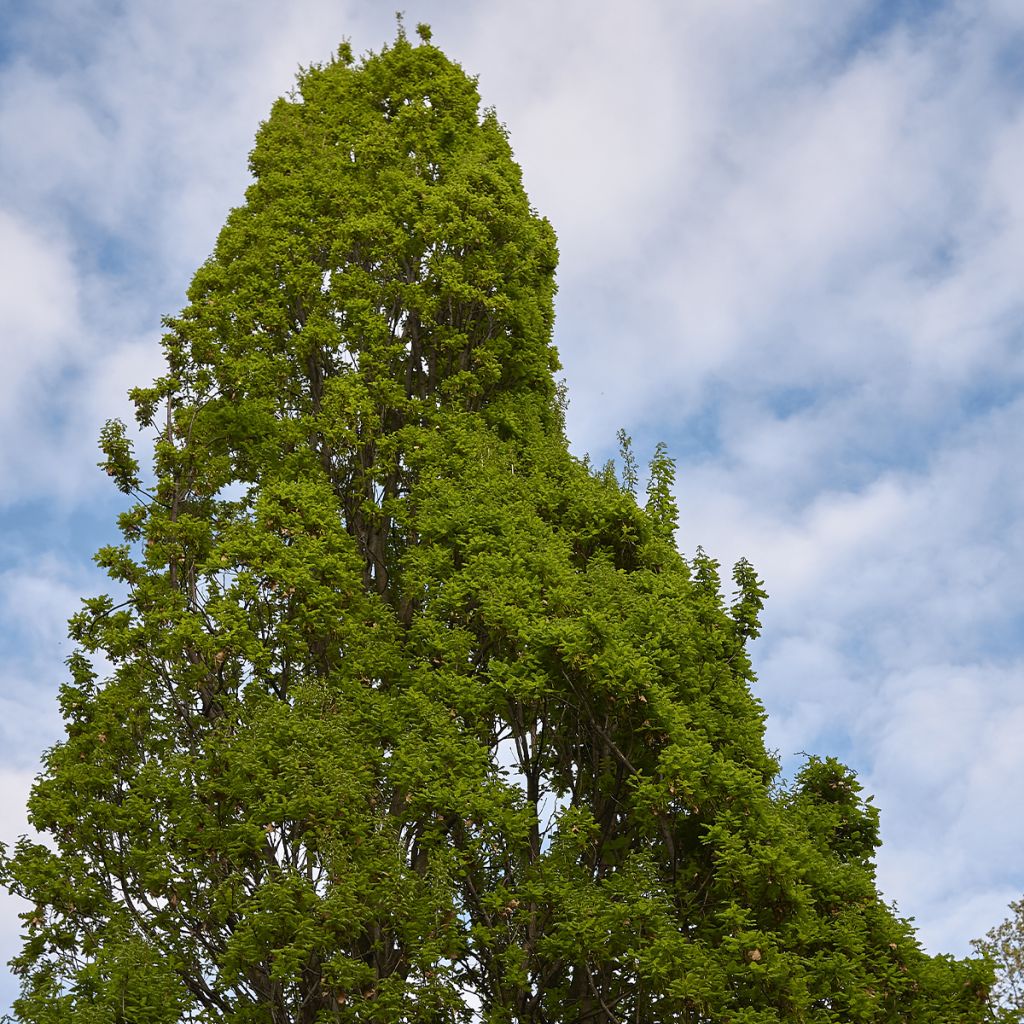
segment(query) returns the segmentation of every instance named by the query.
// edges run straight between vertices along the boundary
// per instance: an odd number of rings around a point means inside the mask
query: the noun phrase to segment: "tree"
[[[91,597],[70,625],[76,648],[60,698],[67,734],[48,754],[30,800],[31,821],[53,845],[22,840],[0,868],[5,884],[29,901],[16,1013],[20,1021],[275,1024],[321,1021],[660,1022],[987,1020],[987,965],[924,955],[908,926],[879,899],[873,876],[878,817],[847,768],[812,758],[790,788],[767,750],[745,642],[756,634],[764,590],[749,562],[735,567],[735,602],[724,603],[717,563],[701,551],[691,565],[674,548],[673,464],[663,446],[655,450],[646,510],[637,505],[633,462],[625,486],[568,455],[551,337],[556,251],[552,228],[530,208],[502,126],[422,26],[418,46],[405,37],[357,62],[345,45],[333,62],[302,71],[294,95],[276,102],[250,156],[254,181],[193,280],[183,312],[166,322],[166,375],[132,394],[140,424],[154,432],[152,460],[142,469],[121,422],[103,431],[104,470],[133,502],[120,518],[121,541],[96,556],[125,598]]]
[[[1010,916],[1000,924],[991,929],[984,938],[973,940],[972,944],[978,953],[992,961],[996,968],[996,983],[992,992],[1007,1014],[1006,1019],[1016,1021],[1024,1019],[1024,899],[1009,903]]]

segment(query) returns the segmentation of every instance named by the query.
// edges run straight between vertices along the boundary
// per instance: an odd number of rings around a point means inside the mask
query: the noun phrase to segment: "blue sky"
[[[663,438],[679,459],[680,547],[755,562],[772,596],[754,653],[771,746],[792,766],[799,751],[839,754],[857,770],[883,810],[879,881],[932,950],[961,953],[1023,892],[1024,769],[1024,480],[1019,453],[1024,424],[1024,63],[1024,7],[1012,0],[941,3],[653,2],[408,2],[407,21],[430,21],[435,41],[472,73],[508,128],[534,205],[554,222],[562,251],[556,335],[570,391],[569,432],[575,451],[611,455],[619,425],[631,432],[642,459]],[[0,835],[10,839],[25,828],[21,808],[41,750],[61,735],[54,699],[67,650],[63,624],[81,596],[104,589],[89,556],[112,536],[119,497],[95,466],[100,423],[128,412],[125,391],[159,373],[159,318],[180,308],[188,281],[247,182],[246,157],[256,127],[301,64],[328,58],[343,37],[364,51],[393,37],[392,9],[366,0],[207,1],[14,0],[0,25],[0,719]],[[0,900],[0,956],[17,945],[16,904]],[[14,991],[3,976],[0,1003]]]

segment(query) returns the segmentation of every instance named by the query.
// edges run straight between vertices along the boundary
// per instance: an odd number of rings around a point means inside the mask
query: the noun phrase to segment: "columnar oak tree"
[[[67,736],[49,752],[30,801],[31,820],[51,844],[22,841],[2,863],[5,884],[29,900],[17,1015],[21,1021],[276,1024],[322,1021],[658,1022],[977,1021],[989,1018],[985,964],[924,955],[908,926],[879,899],[872,872],[878,817],[846,767],[813,758],[787,789],[766,746],[745,643],[757,634],[762,585],[746,561],[734,568],[735,600],[723,600],[716,562],[701,554],[690,564],[675,550],[671,459],[658,447],[643,508],[631,458],[623,485],[568,454],[551,337],[556,251],[552,228],[530,208],[504,130],[462,70],[444,57],[421,25],[419,44],[405,38],[358,62],[344,45],[334,62],[302,71],[294,95],[276,102],[250,156],[254,181],[193,280],[183,312],[167,321],[165,376],[132,394],[139,421],[156,435],[151,459],[141,471],[121,423],[103,431],[104,468],[133,503],[119,520],[124,541],[97,554],[127,599],[91,598],[71,623],[77,647],[61,697]]]

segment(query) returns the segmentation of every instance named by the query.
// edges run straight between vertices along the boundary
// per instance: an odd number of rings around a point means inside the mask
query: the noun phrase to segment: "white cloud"
[[[773,387],[846,383],[898,401],[898,412],[929,411],[942,389],[954,388],[967,376],[993,372],[1006,352],[995,326],[1020,309],[1004,254],[1017,251],[1024,237],[1011,206],[989,182],[1002,182],[1013,196],[1012,159],[1019,145],[1013,94],[996,92],[991,39],[979,30],[962,35],[949,32],[895,33],[850,61],[831,60],[824,44],[814,74],[791,73],[792,47],[764,45],[752,67],[739,67],[729,105],[718,107],[713,73],[710,103],[716,126],[697,148],[696,164],[684,167],[678,192],[658,191],[650,198],[664,225],[655,239],[630,217],[645,256],[636,275],[630,274],[628,245],[614,297],[630,311],[616,318],[614,337],[598,330],[588,336],[590,359],[582,380],[592,386],[610,364],[620,377],[616,396],[578,396],[575,422],[590,444],[607,443],[600,433],[610,400],[621,419],[658,418],[650,400],[694,412],[712,388],[749,395]],[[657,165],[663,159],[656,140],[649,140],[642,157]]]
[[[21,770],[34,766],[42,750],[51,744],[61,728],[56,701],[57,690],[68,674],[63,663],[71,648],[66,638],[68,618],[79,609],[81,597],[106,590],[102,575],[91,566],[74,567],[45,552],[36,552],[31,563],[26,559],[0,572],[0,621],[4,622],[0,642],[0,747],[4,752],[3,765]]]
[[[50,367],[61,346],[68,344],[68,336],[77,319],[78,293],[77,282],[66,243],[42,233],[19,217],[0,209],[0,313],[4,342],[4,372],[0,377],[0,408],[8,415],[21,413],[23,403],[30,399],[23,394],[31,387],[30,374]]]
[[[95,187],[104,184],[102,174],[113,161],[95,109],[90,107],[69,76],[53,76],[22,60],[4,69],[0,79],[3,85],[0,101],[0,137],[6,142],[2,159],[6,177],[5,190],[17,191],[21,197],[90,188],[94,205],[104,192]]]
[[[4,481],[0,496],[0,506],[18,498],[46,478],[40,474],[43,464],[52,464],[55,449],[52,423],[74,404],[74,395],[66,389],[65,371],[81,335],[80,286],[68,242],[0,208],[0,343],[3,359],[3,372],[0,376],[0,434],[13,442],[0,446],[0,476]],[[61,480],[61,473],[54,470],[52,480]]]
[[[978,665],[928,664],[890,677],[860,721],[866,748],[873,751],[873,766],[865,781],[876,794],[883,811],[883,833],[889,841],[880,858],[880,881],[886,892],[920,920],[924,940],[937,948],[964,948],[966,938],[976,937],[1002,919],[1009,898],[1019,898],[1012,885],[985,883],[988,877],[1014,879],[1019,868],[1020,828],[1024,802],[1017,782],[1024,768],[1019,739],[1024,723],[1024,660]]]

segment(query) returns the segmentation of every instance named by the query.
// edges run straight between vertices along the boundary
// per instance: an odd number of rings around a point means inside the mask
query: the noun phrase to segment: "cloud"
[[[60,719],[55,699],[58,687],[66,677],[64,660],[70,650],[66,637],[66,624],[69,617],[79,609],[81,597],[105,591],[104,580],[92,566],[70,566],[51,554],[41,553],[32,563],[25,558],[0,573],[0,620],[4,623],[0,646],[0,746],[4,751],[4,766],[20,771],[33,768],[43,748],[50,745],[59,731]]]
[[[0,102],[0,135],[6,142],[1,159],[6,181],[5,191],[22,197],[60,195],[65,199],[77,189],[89,188],[93,195],[93,210],[100,205],[96,200],[106,198],[106,190],[94,187],[103,184],[102,172],[109,169],[112,160],[96,110],[90,107],[69,76],[54,76],[24,60],[19,60],[3,69],[1,79],[3,86]],[[55,219],[59,211],[51,211],[49,219]],[[44,212],[37,206],[35,214]]]
[[[862,388],[884,401],[899,395],[900,410],[923,416],[963,380],[990,374],[1002,355],[996,326],[1019,310],[1003,253],[1018,250],[1022,236],[1011,200],[1000,201],[992,179],[1014,192],[1009,170],[1017,147],[1016,96],[993,72],[993,40],[978,28],[964,38],[960,23],[939,21],[929,32],[894,31],[878,44],[840,60],[842,34],[810,41],[822,46],[812,74],[796,75],[790,70],[791,48],[769,39],[752,68],[738,68],[738,83],[715,110],[716,88],[710,89],[716,127],[695,150],[697,163],[683,168],[679,190],[654,192],[663,229],[653,237],[631,218],[646,257],[634,270],[626,261],[616,271],[622,282],[603,305],[620,305],[614,332],[591,331],[574,422],[591,443],[608,443],[598,434],[609,407],[623,419],[659,420],[665,408],[675,406],[677,416],[696,414],[703,402],[783,388]],[[596,402],[599,381],[615,366],[618,393]],[[654,163],[660,155],[653,137],[642,154]]]
[[[0,434],[18,441],[0,447],[0,474],[5,482],[0,497],[0,506],[18,498],[40,482],[39,470],[53,452],[53,423],[74,400],[62,387],[65,368],[80,332],[80,285],[68,242],[0,208],[0,330],[3,340],[4,371],[0,378]]]
[[[78,293],[77,282],[66,242],[43,233],[11,213],[0,209],[0,317],[8,342],[5,353],[5,372],[0,378],[0,406],[4,415],[17,416],[34,396],[30,390],[30,379],[51,364],[61,345],[65,345],[77,319]]]
[[[860,725],[866,747],[874,752],[872,768],[865,780],[883,808],[883,833],[888,841],[880,859],[880,885],[905,911],[917,915],[923,940],[935,949],[959,949],[1002,919],[1009,899],[1020,897],[1013,884],[986,882],[987,878],[1014,879],[1018,870],[1023,799],[1017,782],[1024,767],[1019,741],[1024,722],[1024,699],[1021,695],[1024,660],[967,665],[929,664],[891,676],[883,684],[877,701],[862,717]],[[930,851],[923,861],[921,846]]]

